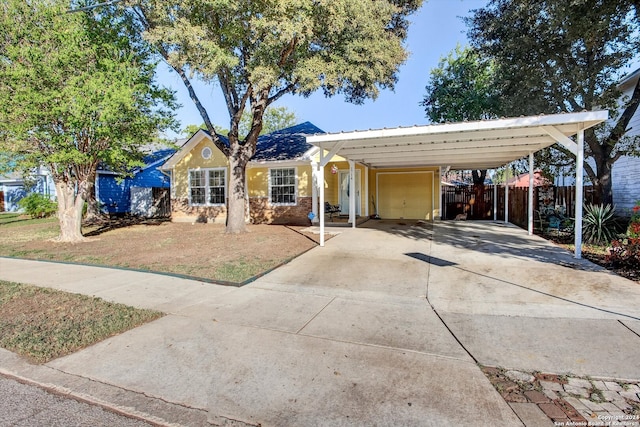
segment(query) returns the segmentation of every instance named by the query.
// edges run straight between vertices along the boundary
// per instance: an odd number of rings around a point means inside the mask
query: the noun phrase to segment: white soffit
[[[608,111],[592,111],[587,112],[546,115],[432,125],[314,135],[307,137],[307,142],[329,152],[342,145],[335,154],[375,168],[391,167],[448,166],[453,170],[468,169],[489,169],[496,168],[552,145],[557,142],[557,136],[572,137],[581,129],[587,129],[608,119]]]

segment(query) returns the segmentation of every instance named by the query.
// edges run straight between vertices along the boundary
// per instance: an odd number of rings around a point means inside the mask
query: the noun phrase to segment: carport
[[[494,169],[528,156],[529,164],[529,183],[528,232],[533,234],[533,153],[557,143],[576,156],[576,207],[575,230],[582,230],[584,139],[584,130],[603,122],[608,118],[608,111],[598,111],[545,115],[432,125],[323,134],[307,137],[307,142],[320,148],[320,160],[317,165],[318,183],[324,183],[324,168],[335,155],[348,159],[350,174],[350,222],[355,228],[355,164],[359,163],[373,169],[383,168],[440,167],[440,177],[443,170]],[[324,191],[319,191],[320,246],[324,246],[325,219],[324,212]],[[575,233],[575,258],[581,258],[582,233]]]

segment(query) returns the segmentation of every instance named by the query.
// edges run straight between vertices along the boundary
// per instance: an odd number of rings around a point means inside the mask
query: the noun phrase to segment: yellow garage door
[[[422,219],[433,220],[433,172],[380,172],[377,176],[377,189],[379,205],[378,210],[379,217],[386,218]]]

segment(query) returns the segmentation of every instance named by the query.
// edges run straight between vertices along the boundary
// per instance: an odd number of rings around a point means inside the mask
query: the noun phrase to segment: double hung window
[[[226,201],[226,169],[222,168],[218,169],[202,169],[189,171],[190,205],[224,205]]]
[[[296,168],[282,168],[280,169],[270,169],[269,184],[270,203],[273,205],[296,205]]]

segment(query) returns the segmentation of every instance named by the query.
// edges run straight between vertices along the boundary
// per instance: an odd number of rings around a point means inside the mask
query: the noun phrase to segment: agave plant
[[[590,204],[584,206],[583,223],[583,237],[586,242],[596,244],[603,244],[608,243],[616,237],[617,227],[617,221],[615,215],[615,208],[609,204],[604,205],[600,204],[596,205]]]

